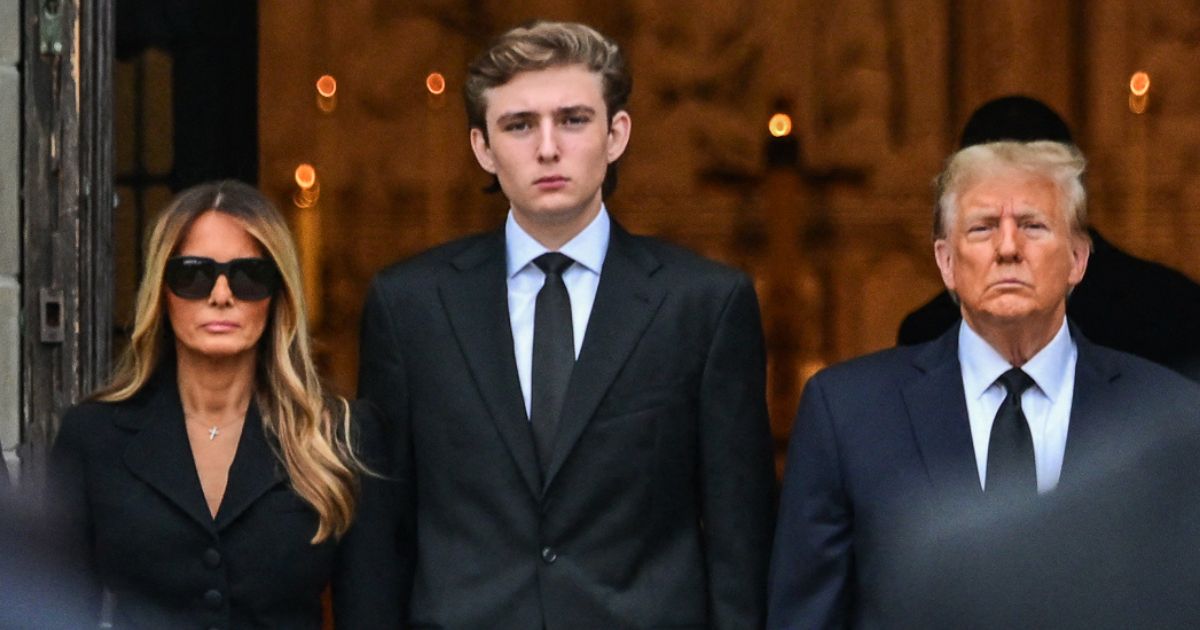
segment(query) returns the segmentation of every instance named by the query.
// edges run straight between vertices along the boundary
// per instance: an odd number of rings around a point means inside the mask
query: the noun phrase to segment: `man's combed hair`
[[[590,27],[579,23],[536,21],[529,24],[514,28],[499,36],[478,56],[470,63],[464,87],[464,95],[469,126],[481,129],[486,134],[486,90],[506,84],[518,73],[579,64],[601,75],[602,91],[609,121],[616,112],[625,109],[632,87],[632,79],[621,51],[617,44]]]
[[[1086,192],[1082,178],[1086,165],[1086,160],[1074,145],[1051,141],[1018,142],[1014,141],[1002,141],[968,146],[950,157],[943,172],[935,179],[936,197],[933,221],[933,234],[935,239],[945,238],[951,221],[957,211],[958,199],[964,189],[981,176],[1009,169],[1044,178],[1055,185],[1072,231],[1077,236],[1087,238]]]

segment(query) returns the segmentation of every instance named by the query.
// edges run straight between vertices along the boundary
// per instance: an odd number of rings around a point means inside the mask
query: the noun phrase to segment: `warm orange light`
[[[296,167],[294,177],[297,184],[301,189],[306,190],[312,188],[316,182],[316,174],[315,169],[311,164],[303,163]]]
[[[1130,94],[1128,99],[1130,111],[1135,114],[1143,114],[1147,111],[1149,98],[1147,94],[1138,95],[1134,94]]]
[[[429,92],[435,95],[440,95],[446,90],[446,82],[444,77],[441,73],[433,72],[426,77],[425,84]]]
[[[1150,79],[1149,74],[1143,71],[1138,71],[1133,74],[1130,79],[1129,85],[1131,93],[1136,96],[1141,96],[1146,95],[1150,87]]]
[[[787,114],[781,113],[776,113],[770,119],[768,123],[768,129],[772,136],[779,137],[787,136],[792,130],[792,120]]]
[[[311,208],[315,206],[319,198],[319,192],[317,188],[307,189],[296,190],[293,194],[292,199],[295,206],[299,208]]]
[[[332,97],[335,95],[337,88],[337,82],[333,76],[327,74],[321,76],[316,83],[316,88],[319,95],[328,98]]]

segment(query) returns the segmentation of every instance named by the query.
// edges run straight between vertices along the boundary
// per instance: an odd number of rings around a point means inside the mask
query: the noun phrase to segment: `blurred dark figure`
[[[1086,336],[1095,343],[1134,354],[1166,366],[1196,381],[1200,380],[1200,287],[1182,273],[1157,263],[1137,258],[1115,247],[1092,228],[1088,229],[1094,247],[1085,278],[1075,289],[1067,304],[1067,314]],[[975,111],[965,126],[960,147],[1007,139],[1021,141],[1046,140],[1074,143],[1068,127],[1054,111],[1040,101],[1024,96],[1006,96],[988,102]],[[898,330],[899,345],[911,345],[935,339],[960,320],[960,310],[945,290],[906,317]]]
[[[73,629],[95,627],[94,615],[79,604],[84,601],[85,581],[81,575],[68,569],[68,563],[50,535],[48,525],[35,509],[21,501],[14,490],[0,490],[0,628]]]
[[[1200,467],[1195,466],[1200,440],[1193,417],[1200,403],[1195,397],[1158,402],[1157,417],[1133,424],[1152,428],[1117,436],[1086,460],[1086,479],[1038,500],[1010,502],[1006,510],[982,511],[970,505],[946,503],[933,507],[938,517],[922,519],[906,531],[907,553],[900,554],[894,567],[890,627],[1003,629],[1016,628],[1098,629],[1102,628],[1200,628],[1200,497],[1195,490],[1200,484]]]

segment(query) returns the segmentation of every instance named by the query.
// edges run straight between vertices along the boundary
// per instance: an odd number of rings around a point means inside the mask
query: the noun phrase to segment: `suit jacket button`
[[[206,566],[210,568],[215,568],[219,566],[221,561],[221,556],[218,550],[214,548],[209,548],[204,553],[203,561]]]
[[[557,559],[557,554],[549,547],[544,547],[541,552],[542,559],[548,564],[554,563]]]
[[[223,599],[222,593],[215,589],[207,591],[204,595],[204,601],[209,607],[215,609],[220,607]]]

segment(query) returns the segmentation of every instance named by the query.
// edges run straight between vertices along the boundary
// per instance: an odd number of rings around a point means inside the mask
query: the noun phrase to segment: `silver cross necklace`
[[[223,425],[207,425],[191,418],[185,416],[185,420],[203,428],[208,435],[208,440],[212,441],[221,434],[221,430],[244,421],[244,417],[228,422]]]

